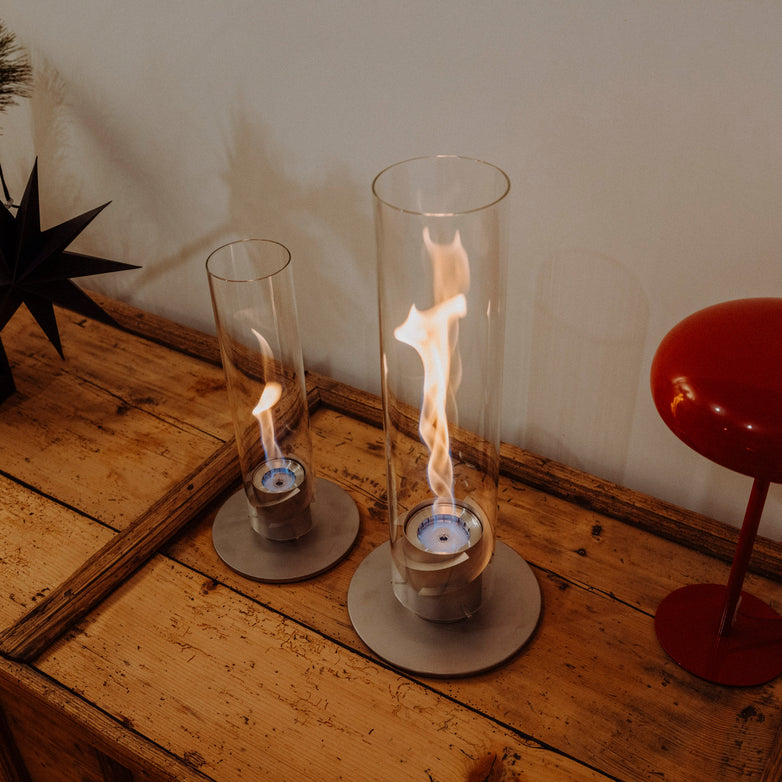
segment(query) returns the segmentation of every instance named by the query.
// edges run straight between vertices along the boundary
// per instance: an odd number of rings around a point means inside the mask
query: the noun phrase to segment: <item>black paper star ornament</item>
[[[63,353],[54,311],[55,304],[108,324],[116,325],[115,320],[82,291],[70,278],[100,274],[140,267],[133,265],[66,251],[67,247],[108,204],[104,204],[45,231],[41,232],[37,167],[36,160],[15,217],[8,208],[0,207],[0,332],[22,304],[26,306],[62,358]],[[0,403],[15,390],[10,366],[0,340]]]

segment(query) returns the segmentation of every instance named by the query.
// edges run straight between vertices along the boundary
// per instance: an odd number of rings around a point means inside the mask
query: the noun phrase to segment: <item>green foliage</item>
[[[4,111],[8,107],[16,103],[16,99],[29,97],[32,74],[32,69],[25,52],[16,42],[14,35],[8,31],[4,23],[0,20],[0,111]]]

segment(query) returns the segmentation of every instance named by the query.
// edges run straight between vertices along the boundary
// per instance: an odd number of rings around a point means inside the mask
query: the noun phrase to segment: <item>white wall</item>
[[[371,182],[381,167],[412,156],[443,152],[479,156],[503,167],[512,179],[511,242],[503,439],[732,523],[740,523],[751,481],[708,463],[681,444],[658,419],[648,391],[648,370],[655,347],[668,329],[689,312],[723,299],[782,293],[782,6],[778,2],[607,0],[352,2],[113,0],[6,0],[0,16],[32,54],[38,75],[33,98],[1,115],[0,160],[18,198],[37,153],[46,226],[109,200],[113,201],[71,249],[141,264],[144,270],[97,278],[92,286],[179,321],[214,331],[203,265],[209,250],[240,235],[276,238],[293,251],[306,366],[371,391],[379,389]],[[760,532],[782,539],[781,494],[773,489]]]

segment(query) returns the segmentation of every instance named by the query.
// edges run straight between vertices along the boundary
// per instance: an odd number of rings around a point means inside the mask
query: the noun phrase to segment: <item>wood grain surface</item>
[[[0,654],[16,659],[31,659],[138,567],[202,507],[239,478],[230,415],[220,368],[139,336],[58,309],[58,321],[67,359],[58,358],[28,313],[20,309],[3,333],[18,391],[0,407],[0,557],[6,590],[0,598]]]
[[[221,563],[211,544],[211,523],[220,498],[237,476],[214,339],[102,298],[126,331],[65,319],[104,348],[81,347],[66,371],[44,356],[45,347],[23,331],[9,354],[19,365],[17,411],[0,410],[0,446],[9,459],[0,464],[0,563],[10,575],[14,598],[0,593],[0,760],[22,780],[33,782],[280,779],[472,781],[657,780],[664,782],[779,782],[782,768],[782,682],[750,688],[722,688],[693,678],[667,658],[654,637],[653,616],[659,601],[678,585],[725,580],[737,532],[731,528],[504,444],[498,536],[530,562],[543,594],[543,616],[530,642],[509,663],[474,678],[434,680],[399,673],[363,645],[350,624],[345,599],[352,574],[366,555],[387,539],[384,452],[379,399],[310,372],[308,390],[317,473],[341,485],[357,503],[361,521],[359,539],[347,558],[331,570],[305,583],[270,585],[244,580]],[[760,539],[746,588],[782,611],[780,545]],[[51,404],[41,407],[69,420],[58,427],[31,400],[41,392]],[[91,481],[106,482],[108,473],[119,476],[101,499],[91,495]],[[91,411],[68,413],[64,388],[82,387],[72,398]],[[119,487],[133,500],[118,514],[108,499]],[[56,375],[51,391],[31,392],[30,380],[47,389],[47,372]],[[103,372],[99,363],[117,351],[117,367]],[[19,443],[24,426],[47,429]],[[77,471],[78,482],[48,474]],[[88,470],[90,440],[99,465]],[[63,342],[77,346],[79,332]]]
[[[617,780],[710,780],[757,779],[774,746],[774,734],[782,716],[780,682],[749,690],[725,688],[699,681],[676,666],[662,651],[654,635],[653,616],[657,605],[670,590],[687,583],[716,581],[726,576],[726,564],[680,545],[642,532],[612,518],[504,478],[501,483],[498,534],[532,565],[543,593],[543,618],[532,640],[510,664],[478,677],[444,681],[424,680],[427,686],[455,701],[596,767]],[[253,584],[227,570],[210,547],[210,518],[185,530],[166,550],[169,556],[294,621],[375,659],[357,638],[348,617],[344,599],[353,572],[364,556],[388,537],[384,496],[382,434],[377,428],[323,407],[313,415],[313,436],[323,475],[349,489],[361,512],[362,530],[357,547],[345,563],[307,584],[305,600],[299,586]],[[777,583],[752,574],[746,587],[782,611],[782,593]],[[741,752],[733,752],[734,742],[740,742]]]
[[[193,518],[196,509],[206,506],[227,486],[236,480],[238,469],[233,441],[219,446],[209,458],[177,484],[132,524],[116,535],[54,588],[17,622],[0,634],[0,653],[12,659],[33,660],[63,632],[139,568],[179,529]]]

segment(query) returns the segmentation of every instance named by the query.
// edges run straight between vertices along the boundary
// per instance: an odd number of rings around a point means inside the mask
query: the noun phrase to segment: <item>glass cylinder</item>
[[[265,240],[243,240],[224,245],[209,255],[206,265],[229,400],[231,406],[244,489],[248,503],[249,521],[255,532],[270,540],[293,540],[305,535],[312,526],[310,510],[315,486],[304,371],[289,251],[282,244]]]
[[[388,479],[388,493],[393,589],[401,603],[420,616],[436,621],[453,621],[475,613],[481,605],[481,576],[494,552],[497,505],[507,249],[506,208],[509,181],[504,172],[489,163],[461,157],[441,156],[409,160],[384,169],[373,182],[377,250],[382,386]]]

